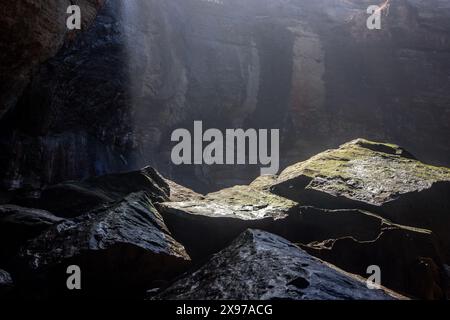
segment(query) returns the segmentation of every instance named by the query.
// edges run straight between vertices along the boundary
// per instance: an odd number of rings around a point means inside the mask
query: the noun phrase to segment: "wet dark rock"
[[[115,204],[94,211],[73,220],[65,222],[50,229],[37,238],[31,241],[22,249],[18,258],[16,272],[22,295],[41,298],[59,296],[90,297],[137,297],[147,289],[156,286],[182,272],[188,267],[190,260],[183,247],[173,239],[146,193],[142,192],[132,194]],[[66,287],[66,268],[71,265],[79,265],[82,273],[82,291],[69,291]]]
[[[46,188],[42,192],[40,198],[36,201],[35,206],[48,210],[62,217],[74,217],[87,212],[99,206],[120,200],[128,194],[141,191],[145,191],[153,202],[160,202],[169,200],[170,188],[166,180],[154,169],[150,167],[146,167],[138,171],[113,174],[96,177],[81,181],[70,181]]]
[[[361,279],[346,273],[313,257],[286,240],[272,234],[256,230],[248,230],[236,239],[229,247],[218,253],[196,271],[184,275],[167,288],[155,296],[154,299],[186,299],[213,300],[217,299],[244,300],[269,300],[273,299],[302,300],[318,299],[323,300],[336,299],[340,300],[355,299],[385,300],[402,299],[399,295],[385,289],[377,290],[371,290],[367,288],[365,282]]]
[[[15,255],[20,247],[28,240],[36,237],[48,228],[65,220],[65,219],[57,217],[47,211],[10,205],[0,205],[0,264],[3,265],[7,263],[9,259]]]

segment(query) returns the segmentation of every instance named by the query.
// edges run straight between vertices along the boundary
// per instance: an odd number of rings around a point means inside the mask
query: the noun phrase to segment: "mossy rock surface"
[[[163,203],[163,207],[168,211],[174,212],[179,211],[183,211],[195,215],[201,215],[209,217],[228,218],[236,218],[244,220],[255,220],[268,218],[279,219],[286,217],[287,213],[297,206],[297,203],[288,199],[260,190],[247,186],[236,186],[234,187],[225,189],[206,195],[203,199],[199,199],[190,201],[172,202]]]
[[[412,158],[410,154],[397,145],[379,143],[358,139],[343,145],[338,149],[326,151],[315,156],[306,161],[298,163],[285,169],[272,184],[276,189],[277,185],[285,184],[302,176],[312,178],[307,188],[325,192],[337,196],[341,196],[375,205],[379,205],[397,198],[402,194],[429,189],[436,182],[450,182],[450,169],[428,165]]]
[[[278,177],[268,180],[269,184],[264,186],[260,180],[256,182],[259,187],[302,204],[332,209],[354,208],[370,211],[399,224],[433,230],[443,242],[449,253],[450,243],[450,196],[450,169],[428,165],[417,160],[409,153],[397,145],[374,142],[362,139],[357,139],[341,146],[337,149],[325,151],[305,161],[293,165],[284,170]]]
[[[207,195],[202,199],[186,201],[158,203],[158,208],[162,215],[166,224],[176,240],[180,241],[193,259],[202,259],[224,248],[241,233],[249,228],[255,228],[267,230],[272,230],[276,224],[285,224],[289,216],[297,214],[299,205],[295,202],[273,194],[247,186],[237,186],[225,189]]]

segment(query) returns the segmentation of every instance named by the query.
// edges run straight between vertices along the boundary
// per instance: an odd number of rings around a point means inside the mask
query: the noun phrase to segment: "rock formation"
[[[382,30],[370,31],[366,26],[367,8],[373,0],[228,0],[214,1],[192,0],[47,0],[0,0],[0,275],[0,297],[40,298],[57,297],[145,298],[148,290],[154,299],[202,298],[301,299],[403,299],[387,289],[371,291],[357,275],[367,277],[367,266],[376,265],[382,269],[382,285],[410,298],[441,299],[450,298],[450,165],[448,136],[450,119],[450,6],[447,0],[391,0],[382,11]],[[205,128],[281,129],[281,174],[259,177],[259,166],[176,166],[170,161],[171,133],[178,128],[191,129],[194,120],[201,120]],[[82,31],[67,31],[65,20],[70,3],[82,8]],[[66,290],[67,266],[81,266],[83,291]]]
[[[358,298],[385,299],[386,293],[368,291],[358,284],[356,296],[336,294],[340,290],[348,290],[348,282],[340,283],[341,271],[332,271],[337,286],[335,291],[319,290],[321,286],[298,291],[289,284],[293,265],[283,260],[299,255],[298,260],[316,261],[315,265],[303,272],[326,268],[326,274],[332,269],[285,241],[293,242],[310,254],[353,274],[366,277],[368,266],[377,265],[382,271],[382,285],[409,297],[427,299],[443,299],[449,296],[448,256],[446,234],[435,226],[447,224],[447,216],[442,212],[403,211],[402,215],[389,215],[378,208],[390,202],[401,201],[405,194],[414,193],[414,208],[421,208],[428,203],[445,205],[445,199],[438,194],[433,198],[416,197],[418,193],[438,183],[446,184],[448,169],[424,165],[398,146],[357,139],[344,145],[340,149],[327,151],[287,169],[280,176],[260,177],[249,185],[236,186],[205,195],[198,194],[161,176],[155,169],[148,167],[138,171],[100,176],[78,182],[72,181],[45,188],[35,197],[13,195],[12,199],[47,208],[50,212],[8,204],[0,206],[0,229],[6,230],[2,248],[3,262],[15,281],[14,296],[35,298],[57,296],[90,297],[127,297],[143,298],[148,290],[158,298],[182,298],[192,293],[187,287],[204,272],[210,272],[217,261],[236,269],[233,280],[225,276],[226,268],[210,274],[220,283],[228,281],[230,286],[236,286],[255,267],[229,257],[240,257],[239,250],[250,251],[255,261],[267,257],[267,267],[256,280],[260,291],[206,290],[212,283],[207,279],[201,282],[197,297],[206,299],[211,297],[238,298],[240,294],[255,298],[278,298],[301,299],[324,298],[337,299]],[[83,271],[83,290],[72,292],[65,289],[66,267],[78,264]],[[270,279],[262,276],[286,267],[286,273],[274,287],[264,285]],[[432,221],[433,231],[417,227],[416,221]],[[191,265],[199,270],[187,273],[175,284],[170,283]],[[324,188],[314,190],[323,197],[304,196],[317,185]],[[268,241],[273,244],[259,252],[260,244]],[[365,162],[363,171],[355,168]],[[383,193],[373,185],[382,186]],[[322,184],[312,183],[319,178]],[[255,228],[262,231],[245,231]],[[323,274],[324,279],[334,280]],[[305,278],[310,284],[313,278]],[[389,174],[389,168],[396,168]]]

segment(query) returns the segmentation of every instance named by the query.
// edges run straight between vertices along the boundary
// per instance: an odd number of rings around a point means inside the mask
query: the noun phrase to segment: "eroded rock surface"
[[[384,300],[401,299],[402,297],[385,289],[379,290],[369,290],[361,279],[344,272],[311,256],[283,238],[259,230],[248,230],[240,236],[227,248],[215,255],[199,269],[191,273],[186,274],[155,297],[157,299],[186,299],[213,300],[218,299],[241,300],[260,300],[283,299],[294,300],[325,299],[361,299]]]

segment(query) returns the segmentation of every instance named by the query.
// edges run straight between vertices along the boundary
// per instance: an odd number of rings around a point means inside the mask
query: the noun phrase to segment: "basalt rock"
[[[36,209],[20,207],[13,205],[0,205],[0,264],[3,265],[7,263],[9,259],[15,255],[20,247],[28,240],[36,237],[44,231],[54,225],[64,221],[64,219],[57,217],[46,211]]]
[[[188,267],[190,260],[183,247],[172,238],[150,199],[143,191],[128,196],[121,201],[106,208],[101,208],[73,220],[65,222],[50,229],[37,238],[31,241],[22,249],[16,262],[18,266],[16,270],[18,282],[23,296],[40,297],[70,296],[79,297],[137,297],[147,289],[160,285],[183,271]],[[66,284],[67,276],[66,271],[69,265],[78,265],[82,273],[82,290],[75,292],[67,290]]]
[[[359,139],[343,145],[338,149],[326,151],[315,156],[308,160],[289,167],[282,172],[275,181],[270,181],[266,188],[276,194],[301,203],[326,208],[354,208],[366,210],[380,215],[396,223],[433,230],[449,249],[450,239],[448,231],[450,227],[450,201],[448,196],[450,192],[450,169],[446,168],[427,165],[416,160],[408,153],[396,145],[377,143]]]
[[[158,299],[185,299],[214,300],[218,299],[233,300],[303,300],[316,299],[327,300],[336,299],[340,300],[353,299],[388,300],[404,298],[386,289],[376,290],[371,290],[366,287],[366,283],[359,278],[346,273],[318,259],[313,257],[286,240],[272,234],[256,230],[248,230],[241,235],[227,248],[215,255],[199,269],[191,273],[187,273],[153,298]]]

